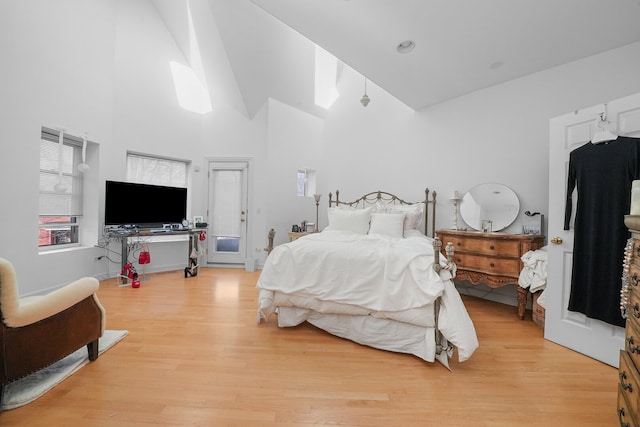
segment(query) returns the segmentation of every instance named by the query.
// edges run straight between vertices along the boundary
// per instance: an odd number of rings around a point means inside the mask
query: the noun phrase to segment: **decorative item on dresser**
[[[496,288],[511,284],[516,285],[518,305],[518,317],[523,320],[527,301],[528,290],[518,286],[518,279],[523,267],[521,258],[527,251],[539,249],[543,246],[544,236],[503,233],[486,233],[475,231],[439,230],[435,233],[445,243],[452,242],[455,249],[454,261],[457,267],[456,279],[467,280],[474,284],[483,283],[492,288]]]
[[[625,339],[625,349],[620,351],[618,399],[617,406],[618,415],[621,426],[639,426],[640,386],[640,289],[638,289],[640,278],[640,215],[626,215],[624,224],[630,229],[631,235],[626,247],[623,265],[623,271],[621,297],[621,306],[622,316],[626,318]]]

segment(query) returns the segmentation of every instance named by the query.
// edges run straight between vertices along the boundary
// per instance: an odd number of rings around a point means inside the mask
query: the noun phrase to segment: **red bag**
[[[144,243],[140,252],[138,261],[140,265],[149,264],[151,261],[150,254],[147,243]]]

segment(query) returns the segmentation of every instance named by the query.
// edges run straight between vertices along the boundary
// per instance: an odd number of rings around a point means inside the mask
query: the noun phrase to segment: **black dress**
[[[629,214],[630,206],[632,181],[640,178],[640,161],[639,138],[620,137],[615,140],[598,144],[588,143],[574,150],[570,154],[565,212],[564,230],[568,230],[571,217],[573,191],[577,186],[577,200],[574,229],[574,245],[571,289],[568,310],[582,313],[591,318],[597,319],[613,325],[625,326],[620,310],[620,294],[623,256],[626,242],[630,235],[624,223],[624,216]]]

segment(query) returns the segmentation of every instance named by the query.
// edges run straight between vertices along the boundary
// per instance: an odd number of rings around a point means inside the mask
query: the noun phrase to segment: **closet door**
[[[569,155],[571,151],[590,141],[596,130],[601,114],[606,113],[607,118],[618,135],[635,137],[640,136],[640,94],[609,102],[607,105],[599,105],[555,118],[550,120],[549,203],[549,215],[548,278],[545,320],[545,338],[610,365],[618,368],[619,350],[624,348],[624,329],[567,310],[570,293],[572,268],[574,218],[571,219],[571,230],[563,230],[563,226]],[[574,216],[576,198],[574,196]]]

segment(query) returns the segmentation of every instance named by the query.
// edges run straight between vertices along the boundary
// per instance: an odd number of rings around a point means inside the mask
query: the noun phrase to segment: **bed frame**
[[[430,237],[434,237],[435,233],[435,217],[436,199],[437,193],[426,188],[424,200],[416,202],[408,202],[391,193],[380,191],[376,191],[366,194],[351,202],[344,202],[339,199],[339,190],[336,189],[334,201],[332,193],[329,193],[329,207],[344,205],[352,207],[360,207],[365,208],[370,205],[374,205],[378,202],[383,202],[389,204],[410,205],[420,203],[425,203],[424,216],[424,234]]]
[[[335,193],[335,199],[333,199],[333,194],[329,192],[329,207],[333,207],[341,205],[346,205],[355,208],[366,208],[379,202],[383,202],[388,204],[411,205],[419,203],[425,203],[423,224],[425,235],[433,238],[434,256],[434,269],[439,273],[442,268],[440,264],[440,256],[442,249],[442,241],[435,234],[435,223],[436,201],[437,193],[426,188],[424,200],[416,202],[408,202],[391,193],[380,191],[376,191],[368,193],[350,202],[344,202],[339,199],[339,189]],[[451,347],[448,343],[443,345],[445,341],[438,327],[438,318],[441,302],[438,298],[434,303],[435,317],[436,353],[439,354],[443,351],[449,351]],[[449,242],[445,248],[446,258],[452,267],[453,266],[454,246]]]

